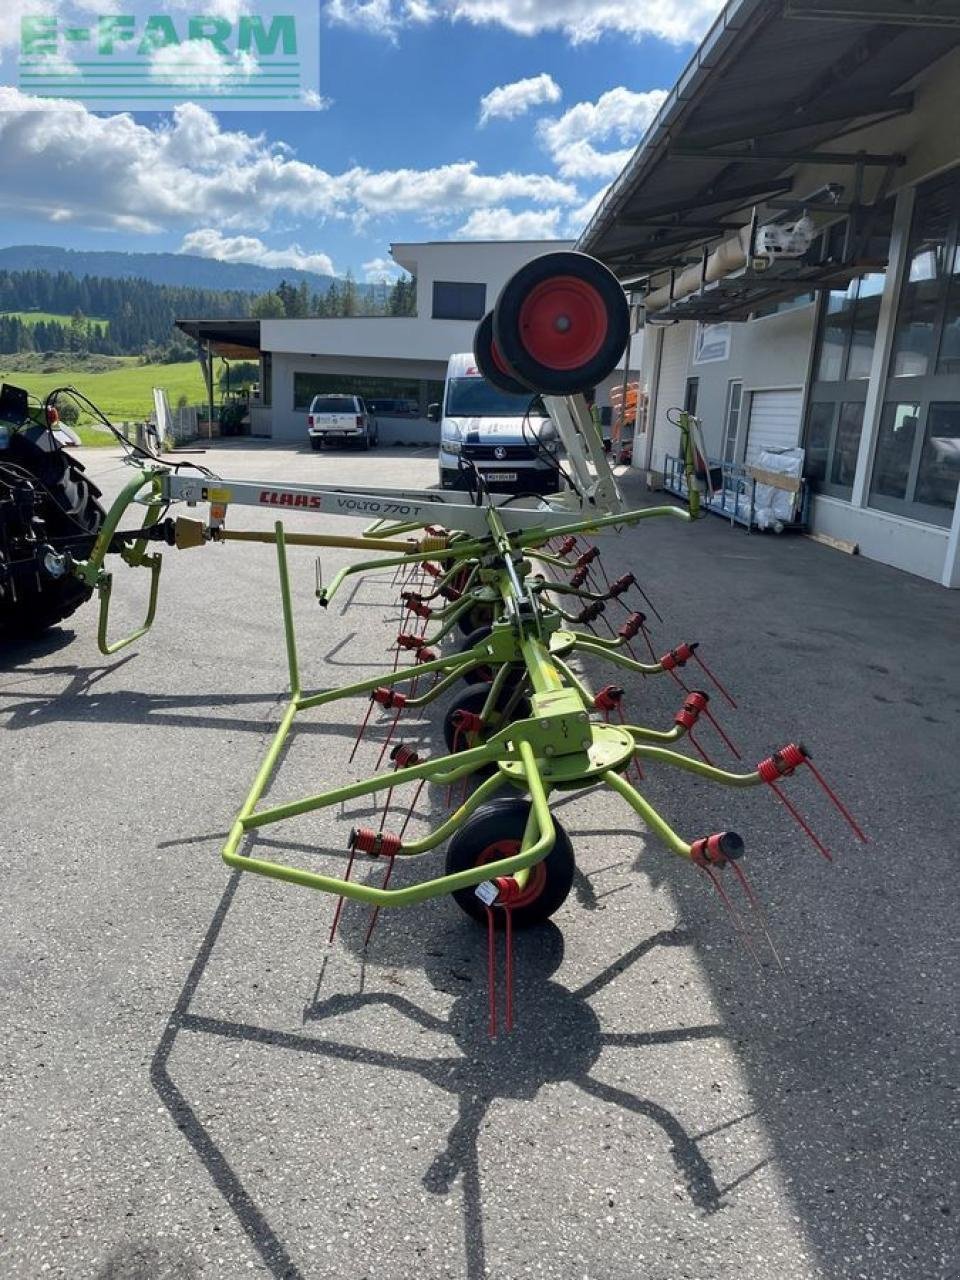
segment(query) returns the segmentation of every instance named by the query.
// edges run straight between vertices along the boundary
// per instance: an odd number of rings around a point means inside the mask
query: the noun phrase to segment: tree
[[[412,316],[416,314],[416,277],[400,276],[392,287],[387,302],[387,313],[392,316]]]
[[[278,291],[269,291],[254,299],[251,305],[250,313],[253,318],[260,319],[283,318],[287,315],[283,299]]]
[[[341,316],[350,317],[357,315],[357,288],[352,272],[348,269],[343,279],[341,290]]]

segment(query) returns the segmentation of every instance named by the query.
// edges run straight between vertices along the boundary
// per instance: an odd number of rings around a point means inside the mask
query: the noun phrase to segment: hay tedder
[[[744,843],[734,831],[677,833],[643,795],[643,766],[678,770],[729,788],[769,787],[803,827],[823,856],[831,857],[781,786],[803,768],[821,784],[860,840],[866,838],[799,744],[790,743],[744,772],[715,766],[696,737],[704,720],[736,756],[735,746],[715,715],[710,693],[687,684],[683,673],[696,670],[722,702],[734,700],[706,665],[694,639],[657,653],[643,612],[628,602],[633,592],[660,618],[632,571],[610,582],[591,535],[627,529],[653,518],[693,522],[708,477],[694,419],[678,418],[688,483],[688,509],[668,506],[627,509],[583,395],[612,373],[626,344],[629,317],[622,287],[605,267],[584,255],[564,251],[536,258],[513,275],[476,331],[475,358],[480,372],[500,389],[542,397],[567,454],[555,493],[546,498],[488,493],[476,471],[464,477],[467,493],[232,481],[196,464],[130,449],[136,471],[106,514],[76,464],[46,439],[55,406],[52,398],[0,447],[0,622],[50,625],[95,591],[100,595],[99,646],[108,655],[142,637],[155,618],[164,545],[185,549],[231,542],[267,542],[276,547],[291,695],[260,769],[230,829],[222,854],[230,867],[332,894],[337,900],[331,939],[347,898],[371,907],[370,934],[380,908],[402,907],[447,894],[489,930],[492,1020],[495,931],[506,935],[507,1026],[511,1025],[511,930],[543,921],[562,905],[574,880],[574,854],[570,839],[551,810],[551,796],[603,784],[618,794],[660,842],[709,880],[751,951],[754,926],[770,941],[755,893],[741,865]],[[365,555],[316,589],[323,607],[357,574],[392,572],[402,607],[392,666],[374,678],[313,693],[301,688],[287,558],[289,546],[349,548]],[[384,717],[374,773],[344,786],[282,804],[262,803],[296,719],[332,701],[358,699],[362,709],[352,762],[376,711]],[[387,793],[380,824],[350,830],[346,870],[339,876],[257,855],[255,834],[268,825],[377,793]],[[588,687],[579,658],[676,683],[679,704],[669,728],[627,722],[620,686]],[[105,565],[116,557],[150,575],[149,604],[142,626],[119,640],[108,635],[113,575]],[[402,717],[445,698],[445,753],[425,757],[401,736]],[[282,517],[287,512],[369,518],[372,522],[357,536],[286,531]],[[449,810],[428,834],[407,839],[407,828],[427,783],[441,787]],[[426,855],[447,842],[445,873],[392,888],[394,863]],[[228,510],[247,505],[276,512],[273,531],[228,528]],[[352,878],[359,855],[381,860],[385,870],[378,884]],[[29,463],[33,452],[55,459],[42,474]],[[120,527],[134,505],[145,513],[134,529]],[[175,504],[193,514],[168,516]]]

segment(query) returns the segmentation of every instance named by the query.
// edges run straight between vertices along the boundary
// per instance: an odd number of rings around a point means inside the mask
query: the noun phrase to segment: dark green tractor
[[[89,598],[92,590],[70,571],[71,560],[86,558],[104,519],[99,490],[85,475],[83,465],[64,448],[80,442],[61,421],[51,400],[32,405],[26,391],[4,383],[0,389],[0,644],[30,638],[68,617]]]

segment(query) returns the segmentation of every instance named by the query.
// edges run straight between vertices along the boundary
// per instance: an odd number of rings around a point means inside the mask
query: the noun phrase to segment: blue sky
[[[186,104],[175,114],[97,115],[78,105],[42,109],[19,89],[0,86],[0,145],[6,178],[0,198],[0,243],[51,243],[67,247],[199,252],[212,257],[352,272],[361,280],[386,271],[389,242],[429,238],[574,235],[652,117],[719,5],[708,0],[329,0],[320,8],[320,109],[291,112],[209,112],[209,104]],[[0,28],[0,79],[12,86],[12,21],[26,11],[57,9],[54,0],[13,0]],[[103,9],[105,0],[78,0],[89,9]],[[246,0],[215,0],[220,6],[242,6]]]

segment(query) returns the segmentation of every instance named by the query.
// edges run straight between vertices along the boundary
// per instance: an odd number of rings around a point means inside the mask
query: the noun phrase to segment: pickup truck
[[[378,443],[379,435],[377,420],[361,397],[347,394],[315,395],[310,405],[307,416],[307,429],[311,447],[315,450],[321,449],[325,441],[355,441],[361,449],[369,449]]]

